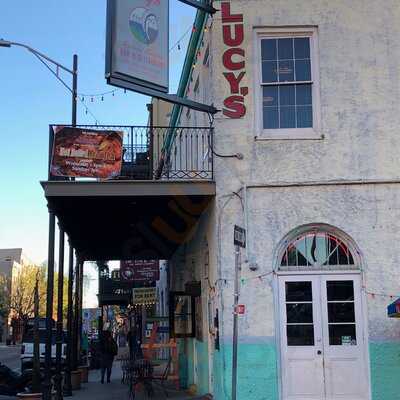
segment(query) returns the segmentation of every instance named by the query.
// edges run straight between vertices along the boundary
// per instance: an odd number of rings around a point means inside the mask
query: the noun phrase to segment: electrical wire
[[[222,158],[233,158],[242,159],[243,157],[243,155],[239,153],[233,154],[221,154],[215,151],[213,147],[213,144],[210,142],[209,148],[210,147],[212,153],[216,156]],[[209,120],[210,126],[209,126],[211,130],[213,127],[214,121],[214,117],[212,114],[208,113],[207,113]]]
[[[68,84],[51,68],[45,60],[37,54],[35,52],[31,52],[50,72],[54,75],[59,82],[61,82],[64,87],[72,94],[73,94],[73,89],[68,86]],[[85,105],[81,99],[79,99],[85,108],[85,109],[92,117],[95,120],[96,124],[100,124],[97,118],[89,108]]]
[[[79,97],[83,98],[87,97],[88,98],[103,97],[107,95],[112,94],[114,97],[114,94],[124,89],[112,89],[114,90],[109,90],[107,91],[89,94],[85,93],[78,93]],[[180,50],[180,44],[183,40],[193,29],[193,25],[191,25],[177,41],[173,44],[169,50],[170,54],[177,46]]]

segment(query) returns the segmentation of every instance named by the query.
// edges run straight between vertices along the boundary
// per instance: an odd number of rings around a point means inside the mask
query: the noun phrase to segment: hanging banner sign
[[[130,89],[130,83],[157,90],[166,93],[168,92],[169,62],[169,0],[107,0],[107,28],[106,51],[106,77],[109,84]]]
[[[123,132],[115,131],[104,131],[57,126],[54,131],[54,140],[52,158],[50,171],[52,176],[75,177],[86,177],[107,179],[120,175],[122,163],[122,150]]]
[[[121,261],[120,268],[120,276],[122,281],[156,281],[160,279],[159,262],[158,260],[132,260],[130,261]]]
[[[156,289],[155,287],[152,287],[148,288],[134,288],[133,291],[133,304],[151,304],[155,303],[157,299],[156,293]]]

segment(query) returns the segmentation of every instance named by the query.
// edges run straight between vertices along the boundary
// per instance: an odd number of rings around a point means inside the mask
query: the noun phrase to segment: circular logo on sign
[[[142,43],[148,45],[153,43],[157,39],[159,31],[158,22],[156,16],[147,9],[143,7],[138,7],[133,10],[131,14],[129,19],[129,23],[130,29],[135,38]]]

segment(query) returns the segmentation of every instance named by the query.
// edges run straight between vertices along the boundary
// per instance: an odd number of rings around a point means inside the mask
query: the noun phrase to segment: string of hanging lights
[[[109,95],[113,97],[119,92],[124,91],[122,92],[126,93],[126,89],[113,89],[108,91],[93,93],[78,93],[79,98],[82,104],[88,98],[90,103],[94,103],[96,99],[100,99],[100,101],[104,101],[105,97]],[[176,48],[181,51],[181,44],[187,35],[191,32],[196,30],[195,26],[191,25],[178,39],[171,47],[169,50],[169,54]],[[91,111],[86,108],[85,111],[86,114]]]

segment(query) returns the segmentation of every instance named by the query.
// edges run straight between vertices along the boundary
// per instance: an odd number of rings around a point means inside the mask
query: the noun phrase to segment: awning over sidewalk
[[[388,317],[395,318],[400,318],[400,298],[399,298],[388,306],[387,309],[388,313]]]
[[[114,260],[138,258],[145,259],[168,259],[180,245],[187,239],[201,215],[215,194],[215,183],[210,181],[115,181],[41,181],[49,207],[53,210],[77,251],[87,260]]]

